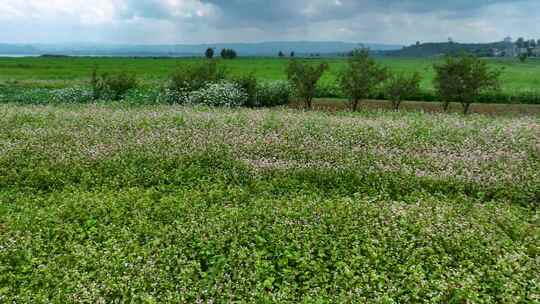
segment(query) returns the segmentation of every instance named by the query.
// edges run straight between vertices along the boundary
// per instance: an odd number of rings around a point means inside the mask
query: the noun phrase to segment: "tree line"
[[[345,68],[338,73],[338,84],[349,99],[351,110],[356,111],[361,101],[365,99],[380,87],[384,87],[387,97],[392,103],[394,109],[398,110],[402,102],[418,93],[422,79],[418,72],[408,74],[392,72],[375,61],[369,54],[368,50],[355,50],[348,60]],[[491,90],[500,90],[500,70],[492,69],[488,66],[486,61],[469,54],[463,54],[456,56],[447,56],[444,62],[433,66],[436,74],[434,81],[434,86],[443,104],[444,111],[448,110],[450,103],[457,102],[462,104],[464,115],[470,111],[470,105],[476,101],[482,93]],[[316,90],[317,84],[329,67],[327,63],[313,64],[292,59],[287,68],[287,75],[289,80],[295,88],[299,97],[303,99],[305,108],[311,109]]]

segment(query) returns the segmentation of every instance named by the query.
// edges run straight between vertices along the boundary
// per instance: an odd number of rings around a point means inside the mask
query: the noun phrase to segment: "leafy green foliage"
[[[138,83],[135,75],[125,72],[114,73],[110,74],[106,72],[98,75],[97,69],[94,69],[91,78],[90,83],[94,100],[105,100],[109,99],[115,101],[121,100],[128,91],[137,87]]]
[[[395,110],[398,110],[402,101],[406,100],[415,96],[417,96],[420,91],[420,87],[421,77],[419,73],[413,73],[412,75],[408,75],[397,73],[390,76],[388,81],[385,87],[385,91]]]
[[[267,82],[258,83],[256,93],[257,106],[268,107],[287,105],[291,100],[294,94],[293,89],[290,84],[286,81],[267,81]]]
[[[374,92],[387,78],[387,69],[381,66],[369,57],[369,52],[366,50],[355,50],[352,55],[348,60],[348,63],[345,69],[341,71],[338,80],[342,90],[349,99],[351,104],[351,110],[356,111],[360,100],[364,99]]]
[[[298,96],[303,99],[306,109],[311,109],[314,96],[315,98],[317,83],[329,67],[327,63],[315,64],[311,64],[306,62],[302,62],[294,59],[289,61],[289,64],[287,68],[287,77],[296,91]]]
[[[181,65],[173,72],[169,79],[167,89],[174,93],[179,94],[183,96],[197,90],[201,89],[209,83],[216,83],[224,80],[227,76],[227,70],[216,61],[214,60],[207,60],[209,61],[200,62],[196,64]]]
[[[236,83],[247,95],[247,101],[245,105],[249,107],[253,107],[257,106],[257,92],[258,84],[257,79],[253,73],[248,73],[241,76],[233,77],[232,82]]]
[[[450,102],[459,102],[463,105],[464,113],[467,114],[471,104],[477,100],[483,92],[496,91],[499,89],[501,71],[492,69],[488,66],[487,62],[471,55],[462,55],[458,57],[448,56],[444,63],[435,65],[436,76],[434,80],[434,84],[441,99],[444,103],[445,110],[447,109]]]

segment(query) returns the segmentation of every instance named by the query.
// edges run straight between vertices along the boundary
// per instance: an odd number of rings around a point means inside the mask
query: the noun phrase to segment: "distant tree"
[[[338,78],[339,84],[344,93],[348,96],[352,111],[356,111],[360,100],[367,98],[371,93],[387,79],[387,69],[381,66],[371,58],[370,58],[368,50],[364,49],[362,50],[355,50],[349,59],[345,69],[341,71]]]
[[[231,49],[224,48],[221,52],[221,57],[224,59],[235,59],[237,56],[237,54],[235,50]]]
[[[500,71],[489,68],[487,62],[471,55],[461,55],[457,57],[447,56],[445,62],[441,64],[435,64],[434,67],[436,74],[434,81],[434,85],[441,99],[444,103],[444,110],[447,112],[450,102],[460,102],[463,107],[463,113],[467,114],[472,103],[476,101],[481,94],[489,90],[498,90],[500,82]]]
[[[295,57],[295,53],[293,50],[290,54],[290,57],[294,58]],[[539,39],[539,41],[540,41],[540,40]]]
[[[529,56],[529,54],[527,53],[520,53],[518,56],[518,58],[522,64],[523,63],[526,62]]]
[[[285,56],[283,52],[281,51],[279,51],[278,55],[281,59],[282,58]]]
[[[537,44],[536,40],[532,39],[529,41],[529,46],[533,48],[534,48],[538,45]]]
[[[311,64],[293,59],[289,63],[287,70],[287,75],[289,81],[295,89],[298,96],[302,98],[306,109],[312,109],[312,101],[315,95],[317,84],[324,73],[329,67],[327,63],[315,64]]]
[[[525,41],[523,37],[519,37],[516,41],[516,46],[519,48],[524,48],[525,46]]]
[[[540,47],[540,39],[538,39],[536,43],[537,46]]]
[[[398,110],[402,101],[406,100],[415,96],[420,90],[420,84],[421,78],[420,73],[416,72],[411,75],[397,73],[391,76],[385,88],[385,92],[392,103],[394,109]]]
[[[209,59],[212,59],[214,56],[214,49],[212,48],[208,48],[205,53],[205,57]]]
[[[421,44],[420,40],[419,42],[418,40],[415,45],[418,46],[422,45]]]

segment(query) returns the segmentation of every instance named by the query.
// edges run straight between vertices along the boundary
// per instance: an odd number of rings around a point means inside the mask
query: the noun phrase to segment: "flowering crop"
[[[121,103],[112,105],[95,104],[59,106],[0,105],[0,302],[34,303],[39,302],[79,303],[138,302],[177,303],[212,302],[351,302],[443,303],[458,302],[493,303],[533,303],[539,301],[539,265],[540,117],[498,117],[382,112],[341,113],[336,115],[280,109],[249,109],[158,105],[131,107]]]

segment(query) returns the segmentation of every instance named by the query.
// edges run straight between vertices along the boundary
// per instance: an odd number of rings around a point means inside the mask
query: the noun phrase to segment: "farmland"
[[[76,83],[80,83],[88,80],[93,69],[97,67],[104,72],[125,71],[136,74],[145,81],[150,83],[163,81],[178,65],[189,64],[203,59],[176,59],[90,58],[74,58],[0,58],[0,82],[15,81],[37,86],[65,86]],[[521,63],[515,59],[494,59],[490,62],[493,67],[503,69],[502,88],[504,92],[521,92],[540,91],[540,60],[530,60],[525,63]],[[288,60],[273,58],[242,58],[221,62],[234,74],[243,74],[253,72],[260,80],[277,80],[286,78],[285,70]],[[418,71],[423,75],[422,88],[428,90],[432,89],[432,82],[434,75],[433,64],[439,61],[438,59],[378,58],[379,62],[395,71],[404,72]],[[345,64],[345,59],[309,59],[314,62],[328,61],[330,65],[330,71],[321,82],[330,82],[335,79],[335,75]]]
[[[540,215],[538,208],[540,189],[540,116],[499,117],[411,112],[364,111],[356,113],[307,112],[282,108],[257,110],[175,106],[92,105],[28,106],[0,104],[0,302],[35,303],[144,302],[148,303],[239,302],[260,302],[495,303],[532,303],[540,301]]]
[[[463,105],[452,101],[446,114],[436,98],[425,102],[406,99],[398,112],[388,101],[363,98],[358,112],[350,112],[347,100],[335,92],[336,75],[345,65],[344,59],[328,59],[330,66],[319,87],[308,90],[319,97],[307,112],[295,86],[285,80],[287,60],[247,58],[191,65],[189,69],[176,69],[202,59],[57,58],[0,58],[0,303],[228,303],[232,302],[281,303],[532,303],[540,301],[540,106],[533,94],[539,89],[539,61],[490,60],[489,66],[503,69],[502,94],[529,98],[506,104],[487,95],[471,106],[472,115],[456,114]],[[433,92],[434,60],[378,58],[379,62],[395,71],[418,71],[423,74],[422,91]],[[238,77],[252,72],[256,79]],[[220,63],[230,72],[221,74]],[[96,66],[100,72],[89,78]]]

